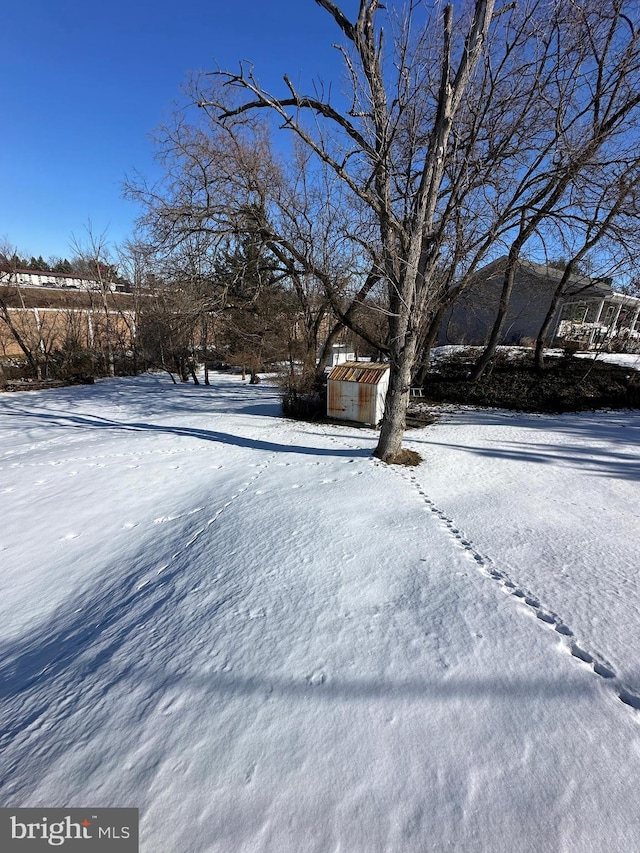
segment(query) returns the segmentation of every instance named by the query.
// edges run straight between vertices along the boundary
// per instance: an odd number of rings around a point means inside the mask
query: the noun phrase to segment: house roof
[[[382,380],[385,374],[389,369],[389,364],[370,362],[346,362],[334,367],[329,374],[328,380],[332,381],[355,382],[363,384],[376,385]]]
[[[592,277],[578,273],[571,273],[567,282],[565,295],[582,294],[592,296],[607,297],[614,293],[612,286],[612,279],[608,277]],[[561,280],[564,274],[564,270],[556,267],[521,259],[519,266],[532,272],[539,277],[553,282],[557,285]]]
[[[563,301],[581,301],[605,300],[611,303],[636,308],[640,303],[640,297],[629,295],[612,287],[612,277],[592,277],[578,273],[571,273],[563,294]],[[555,288],[562,278],[565,271],[559,268],[520,258],[518,262],[518,269],[526,272]],[[507,256],[501,256],[477,271],[476,276],[494,284],[498,289],[501,285],[503,272],[507,262]]]

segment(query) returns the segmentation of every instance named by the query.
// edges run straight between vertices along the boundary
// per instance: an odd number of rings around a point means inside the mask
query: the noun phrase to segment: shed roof
[[[346,362],[334,367],[329,374],[328,379],[332,381],[353,382],[364,384],[375,385],[379,383],[389,369],[389,364],[370,362]]]

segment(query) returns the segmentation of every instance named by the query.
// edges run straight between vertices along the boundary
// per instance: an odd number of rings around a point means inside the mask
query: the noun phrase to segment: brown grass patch
[[[418,452],[403,448],[395,455],[387,460],[387,464],[404,465],[402,466],[413,467],[420,465],[424,459],[422,457]]]

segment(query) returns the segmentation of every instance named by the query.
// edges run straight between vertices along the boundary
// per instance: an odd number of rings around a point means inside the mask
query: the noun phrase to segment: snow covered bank
[[[2,676],[0,781],[5,805],[139,806],[144,853],[286,851],[630,851],[639,840],[640,713],[630,706],[640,694],[637,557],[640,462],[638,412],[544,417],[460,410],[426,430],[409,432],[407,443],[427,458],[418,470],[389,469],[371,459],[374,430],[283,421],[274,390],[218,375],[212,387],[174,386],[162,377],[146,376],[87,387],[0,397],[0,668]]]

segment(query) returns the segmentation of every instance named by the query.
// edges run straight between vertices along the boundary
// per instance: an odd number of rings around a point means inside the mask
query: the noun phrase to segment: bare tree
[[[574,226],[568,236],[564,228],[556,244],[563,247],[566,260],[562,277],[558,283],[536,339],[535,360],[536,368],[541,371],[544,367],[544,351],[550,327],[561,299],[568,289],[573,273],[588,259],[593,256],[594,249],[598,250],[600,264],[606,264],[606,272],[610,277],[612,272],[624,273],[637,272],[640,247],[635,225],[640,204],[640,160],[633,168],[631,164],[613,185],[602,186],[589,180],[586,190],[586,198],[582,198],[580,206],[574,213]]]
[[[278,162],[271,149],[264,121],[237,120],[223,125],[201,113],[202,122],[187,123],[181,115],[159,134],[160,159],[165,170],[164,182],[151,188],[142,181],[128,183],[127,192],[148,208],[142,223],[150,241],[165,258],[165,280],[174,281],[186,249],[198,238],[201,246],[215,247],[210,258],[227,246],[238,246],[248,240],[275,259],[274,277],[294,296],[297,306],[287,298],[291,327],[296,329],[289,360],[293,366],[302,363],[301,385],[313,385],[325,366],[331,343],[346,325],[367,338],[371,333],[358,321],[364,301],[380,281],[380,274],[371,272],[377,262],[363,225],[354,217],[348,201],[323,164],[314,170],[308,153],[298,145],[290,162]],[[207,290],[218,306],[207,303],[207,310],[219,327],[225,316],[238,324],[241,305],[253,309],[252,301],[229,292],[237,277],[214,274]],[[384,337],[370,342],[375,349],[384,350],[386,342]],[[362,277],[364,267],[370,272]]]
[[[223,108],[219,114],[221,122],[260,109],[268,109],[312,151],[357,200],[370,220],[375,221],[380,249],[379,274],[388,287],[390,383],[376,456],[386,461],[393,459],[400,449],[421,325],[429,309],[431,274],[437,259],[436,221],[439,197],[444,181],[455,117],[486,43],[494,8],[494,0],[476,0],[470,14],[455,21],[452,5],[444,7],[439,41],[432,46],[433,20],[423,21],[418,38],[413,42],[410,29],[418,23],[414,5],[403,20],[396,22],[397,32],[388,51],[378,17],[383,8],[378,0],[360,0],[357,19],[352,22],[332,0],[315,0],[332,17],[348,42],[342,53],[352,86],[352,105],[342,110],[333,106],[329,97],[300,94],[289,77],[284,77],[288,95],[278,98],[263,90],[250,68],[242,67],[238,73],[222,72],[226,84],[249,95],[247,99],[234,109]],[[434,61],[440,71],[436,87],[428,73]],[[205,100],[201,106],[216,110],[223,105]],[[307,123],[306,114],[316,118]]]
[[[73,264],[77,271],[91,282],[95,282],[96,291],[90,287],[87,291],[91,301],[95,292],[99,298],[103,321],[107,371],[110,376],[115,376],[115,356],[114,351],[116,335],[113,322],[113,313],[109,304],[109,298],[115,288],[116,268],[110,257],[110,251],[106,233],[95,234],[92,224],[89,220],[86,226],[86,238],[83,240],[73,236],[71,241],[74,254]]]
[[[519,222],[509,235],[508,256],[498,310],[488,343],[472,374],[472,379],[478,379],[492,360],[501,335],[513,288],[518,261],[527,244],[540,240],[563,239],[563,233],[574,234],[573,243],[582,241],[582,247],[576,250],[575,260],[579,260],[614,228],[634,195],[640,161],[640,31],[626,14],[628,4],[623,0],[602,4],[589,1],[560,5],[547,24],[540,45],[535,74],[537,95],[544,100],[546,119],[541,128],[542,134],[530,156],[521,160],[518,193]]]
[[[10,244],[6,239],[0,245],[0,285],[4,285],[0,293],[0,318],[4,323],[25,357],[34,377],[41,378],[41,340],[39,334],[34,337],[33,329],[25,328],[19,321],[10,307],[11,293],[15,294],[23,311],[25,307],[23,295],[18,281],[19,257],[16,247]]]

